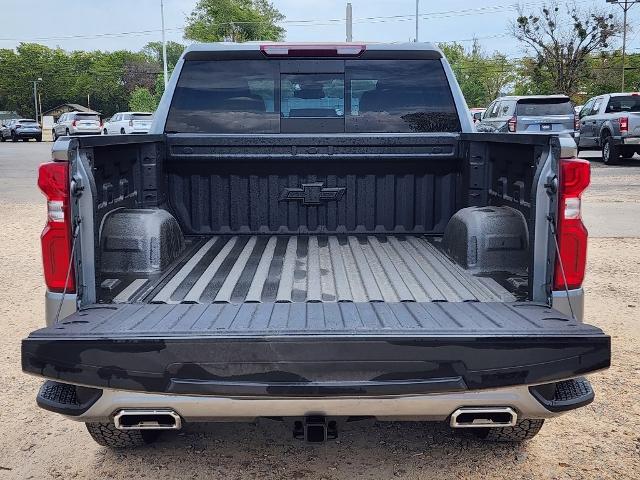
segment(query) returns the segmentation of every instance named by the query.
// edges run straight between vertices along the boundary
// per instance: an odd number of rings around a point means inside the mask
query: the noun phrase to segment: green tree
[[[172,72],[180,57],[185,49],[185,45],[176,42],[170,41],[167,44],[167,63],[169,72]],[[163,65],[163,53],[162,42],[150,42],[145,45],[142,51],[153,62],[161,66]]]
[[[158,102],[157,97],[152,94],[147,88],[141,87],[137,87],[131,95],[129,103],[129,107],[131,111],[144,111],[153,112],[157,108]]]
[[[574,4],[567,7],[566,11],[562,11],[554,1],[536,13],[525,13],[520,9],[516,20],[512,27],[512,35],[521,42],[533,57],[533,61],[525,63],[523,72],[532,79],[530,85],[541,90],[535,93],[563,93],[569,95],[574,95],[582,90],[581,82],[590,75],[589,66],[592,55],[605,50],[621,31],[620,23],[612,14],[593,10],[589,11],[578,7]],[[544,80],[542,84],[537,81]]]
[[[285,18],[272,4],[269,0],[199,0],[195,8],[188,18],[185,30],[185,38],[202,42],[215,42],[231,40],[239,42],[255,40],[283,40],[285,30],[277,24]]]
[[[497,53],[490,55],[485,54],[476,40],[468,52],[460,43],[439,44],[452,68],[467,102],[470,107],[486,106],[497,97],[515,81],[516,75],[515,66],[504,55]]]
[[[128,108],[130,97],[137,87],[144,87],[158,97],[157,78],[162,76],[162,66],[146,52],[131,52],[122,50],[111,52],[94,51],[90,52],[79,51],[67,52],[61,49],[52,49],[38,44],[22,43],[15,50],[5,49],[0,50],[0,110],[14,110],[25,116],[34,116],[33,79],[42,78],[37,89],[41,95],[43,111],[64,103],[76,103],[88,106],[106,115]]]

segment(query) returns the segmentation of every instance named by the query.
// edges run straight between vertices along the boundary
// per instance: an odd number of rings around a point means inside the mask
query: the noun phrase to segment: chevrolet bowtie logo
[[[303,205],[318,205],[325,201],[339,201],[345,193],[346,187],[329,187],[323,188],[323,182],[317,182],[313,183],[302,184],[302,188],[285,188],[280,195],[280,200],[302,201]]]

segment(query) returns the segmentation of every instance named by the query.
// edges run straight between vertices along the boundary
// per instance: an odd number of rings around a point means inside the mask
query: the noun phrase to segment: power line
[[[510,10],[516,10],[520,7],[527,8],[546,4],[546,0],[539,0],[520,4],[496,5],[464,9],[426,12],[421,13],[420,17],[427,20],[465,16],[481,15]],[[94,39],[129,36],[141,36],[161,33],[162,29],[151,29],[147,30],[70,35],[62,35],[42,37],[18,38],[0,38],[0,41],[22,42],[48,40]],[[314,19],[284,20],[278,23],[293,26],[326,26],[338,23],[343,24],[346,18],[335,18],[333,19]],[[353,19],[354,23],[385,23],[393,21],[415,20],[415,14],[400,15],[358,17]],[[262,21],[235,21],[233,22],[221,22],[209,24],[213,26],[260,24],[266,23]],[[184,27],[165,28],[165,31],[183,31]],[[579,0],[575,2],[567,0],[567,4],[581,4],[590,0]]]

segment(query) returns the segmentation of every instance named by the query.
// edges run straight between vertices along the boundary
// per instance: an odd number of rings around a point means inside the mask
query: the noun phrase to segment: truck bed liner
[[[146,281],[142,278],[128,278],[115,298],[115,303],[125,303],[144,297],[145,302],[170,304],[189,303],[298,302],[457,302],[472,301],[489,302],[514,301],[514,296],[492,279],[474,277],[450,260],[425,236],[308,235],[295,236],[279,235],[240,235],[236,236],[217,236],[200,239],[185,259],[173,267],[172,271],[159,282]]]

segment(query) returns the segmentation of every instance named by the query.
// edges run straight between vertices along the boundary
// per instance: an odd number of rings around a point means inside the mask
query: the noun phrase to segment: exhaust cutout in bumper
[[[450,425],[453,428],[490,428],[511,427],[516,425],[517,421],[517,413],[510,407],[492,407],[490,408],[469,407],[457,409],[451,416]]]
[[[114,416],[114,423],[116,428],[122,430],[179,430],[182,426],[182,419],[175,411],[168,409],[152,409],[148,410],[122,409],[117,412]]]

